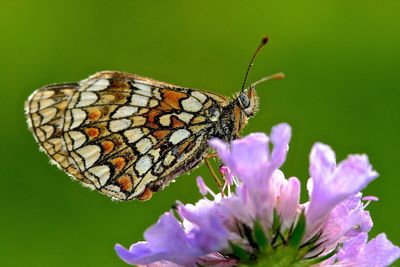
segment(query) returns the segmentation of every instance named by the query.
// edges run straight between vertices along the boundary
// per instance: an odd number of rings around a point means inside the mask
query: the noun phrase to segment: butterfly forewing
[[[167,185],[171,179],[197,165],[205,154],[208,146],[208,134],[218,119],[219,111],[230,102],[227,98],[211,93],[180,87],[127,73],[115,72],[100,72],[77,84],[61,84],[44,87],[33,93],[26,104],[28,122],[39,144],[55,163],[84,185],[97,190],[115,199],[126,200],[136,198],[147,188],[156,191]]]

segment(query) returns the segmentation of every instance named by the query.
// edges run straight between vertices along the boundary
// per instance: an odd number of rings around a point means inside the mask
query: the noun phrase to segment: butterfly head
[[[251,59],[246,72],[242,86],[242,90],[237,96],[235,100],[235,106],[236,106],[234,115],[236,119],[236,136],[238,136],[240,131],[241,131],[247,122],[247,120],[251,117],[258,111],[259,101],[255,90],[255,86],[266,81],[271,80],[280,79],[284,78],[284,74],[280,73],[274,74],[263,78],[250,85],[250,87],[246,88],[246,84],[249,72],[258,53],[268,42],[268,37],[264,37],[254,53]]]
[[[256,87],[252,86],[246,90],[245,91],[240,93],[237,97],[237,101],[239,108],[240,106],[241,111],[247,118],[251,117],[257,112],[258,108],[259,102],[258,98],[256,94],[255,88]]]

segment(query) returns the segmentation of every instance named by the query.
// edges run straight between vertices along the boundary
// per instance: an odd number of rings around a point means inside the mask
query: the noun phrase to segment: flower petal
[[[316,143],[313,147],[310,156],[310,174],[313,180],[322,183],[331,176],[336,166],[336,162],[335,158],[336,158],[334,151],[327,145],[320,143]]]
[[[269,137],[262,133],[253,133],[244,138],[235,140],[231,142],[230,151],[227,144],[217,139],[212,139],[209,144],[215,149],[226,166],[232,170],[236,175],[242,179],[250,179],[255,176],[260,174],[265,167],[268,161],[269,155],[268,143]]]
[[[283,232],[286,229],[290,228],[299,212],[300,190],[300,181],[296,177],[292,177],[288,180],[284,179],[279,187],[278,192],[276,204],[276,208],[278,212],[281,222],[282,227],[281,231]]]
[[[366,155],[350,155],[348,158],[339,164],[332,178],[332,183],[329,184],[335,188],[331,189],[335,191],[339,199],[339,197],[343,199],[358,192],[362,190],[373,180],[379,176],[377,172],[373,170],[370,164]]]
[[[335,155],[329,146],[318,143],[313,147],[310,157],[310,171],[312,182],[308,187],[313,189],[310,195],[310,202],[307,211],[307,226],[308,232],[313,232],[317,231],[335,206],[350,196],[356,194],[367,186],[367,184],[377,177],[377,173],[372,170],[372,166],[369,163],[367,156],[363,155],[350,155],[347,159],[343,161],[336,167],[334,160]]]
[[[161,261],[153,263],[144,265],[138,265],[138,267],[184,267],[183,265],[179,265],[168,261]]]
[[[152,251],[179,250],[180,254],[184,253],[187,248],[187,242],[185,233],[182,228],[182,226],[173,215],[172,213],[168,212],[163,214],[158,222],[154,225],[145,231],[144,236],[147,241],[151,244]],[[171,245],[171,239],[175,240],[173,248]]]
[[[203,179],[201,178],[203,177],[198,176],[196,180],[197,184],[198,187],[200,192],[203,196],[207,195],[208,191],[208,189]]]
[[[400,248],[394,245],[389,241],[383,232],[376,237],[368,242],[366,246],[364,251],[363,256],[366,261],[372,265],[369,266],[387,266],[397,260],[400,256]]]
[[[174,263],[186,266],[195,266],[196,257],[195,256],[198,252],[196,248],[191,247],[182,226],[170,212],[168,212],[161,216],[158,222],[147,230],[145,231],[144,235],[147,242],[138,242],[130,247],[129,251],[117,244],[115,248],[119,256],[126,262],[130,264],[140,264],[144,265],[164,260],[170,261]],[[174,243],[170,241],[174,239]]]
[[[273,145],[273,148],[271,158],[271,164],[275,169],[280,168],[283,164],[285,162],[290,140],[291,138],[291,128],[288,124],[284,123],[282,123],[273,127],[271,133],[271,141]]]
[[[337,256],[337,266],[361,266],[365,267],[388,266],[397,260],[400,256],[400,248],[394,245],[389,241],[384,233],[379,234],[378,236],[371,240],[367,244],[368,235],[365,233],[363,233],[349,240],[343,244],[343,248],[339,252]]]
[[[196,248],[198,255],[200,256],[223,249],[228,247],[228,232],[222,221],[222,218],[218,212],[218,208],[214,202],[206,199],[202,199],[196,203],[196,205],[187,204],[187,205],[178,204],[178,212],[183,219],[191,223],[190,228],[187,234],[190,238],[190,243],[192,248]],[[186,221],[185,225],[187,225]]]
[[[356,236],[360,234],[369,232],[373,224],[368,211],[365,211],[363,204],[361,201],[361,194],[357,194],[348,198],[339,204],[333,209],[324,225],[322,230],[323,236],[322,238],[326,240],[325,244],[329,249],[334,248],[341,239],[348,237],[352,237]]]
[[[152,252],[149,246],[148,242],[139,242],[132,245],[129,250],[125,249],[125,248],[118,244],[115,247],[116,252],[119,257],[124,261],[129,264],[133,265],[140,264],[149,264],[153,262],[159,261],[159,260],[164,258],[166,256],[162,253]]]
[[[221,140],[217,138],[214,138],[209,141],[210,146],[215,149],[218,155],[223,162],[225,162],[225,163],[227,166],[230,161],[230,149],[229,144],[228,144]]]

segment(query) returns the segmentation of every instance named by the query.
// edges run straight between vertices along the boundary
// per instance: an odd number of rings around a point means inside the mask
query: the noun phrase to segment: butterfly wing
[[[34,92],[25,105],[28,123],[41,147],[56,164],[85,186],[95,189],[115,199],[128,200],[139,197],[148,188],[156,192],[166,186],[170,180],[192,168],[200,162],[208,147],[207,141],[217,119],[215,109],[220,110],[229,103],[228,99],[219,95],[181,87],[126,73],[109,71],[98,73],[77,84],[62,84],[47,86]]]

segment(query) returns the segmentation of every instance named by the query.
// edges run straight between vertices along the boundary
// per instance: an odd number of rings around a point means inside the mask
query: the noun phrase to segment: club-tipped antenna
[[[252,83],[250,87],[255,87],[257,85],[270,80],[280,80],[285,78],[285,74],[283,72],[279,72],[262,78],[253,83]]]
[[[241,92],[244,92],[246,83],[247,81],[248,75],[252,65],[253,65],[254,60],[258,53],[261,49],[261,48],[267,44],[268,40],[268,36],[265,36],[262,40],[260,45],[257,48],[252,57],[249,65],[248,66],[244,79]]]

